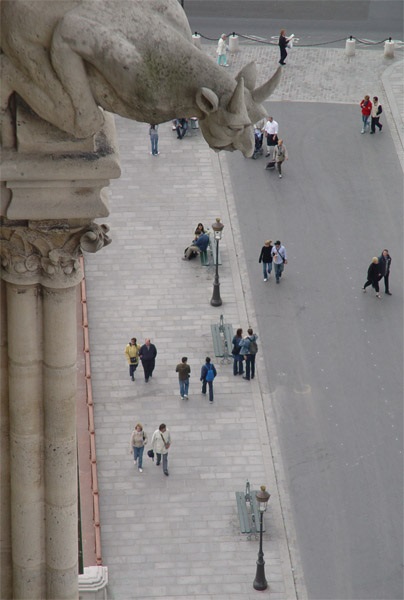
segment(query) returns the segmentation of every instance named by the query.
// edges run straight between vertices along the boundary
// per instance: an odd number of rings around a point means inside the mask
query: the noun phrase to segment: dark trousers
[[[206,390],[208,384],[209,387],[209,400],[212,401],[213,401],[213,383],[212,381],[208,381],[208,383],[205,378],[202,382],[202,393],[205,394],[206,394]]]
[[[379,283],[378,281],[374,282],[367,280],[363,287],[363,289],[365,289],[369,286],[371,285],[375,290],[378,294],[379,292]]]
[[[374,134],[377,126],[379,129],[380,132],[382,128],[382,126],[379,121],[380,119],[380,117],[371,117],[371,130]]]
[[[162,454],[156,453],[156,465],[158,466],[161,462],[161,457],[163,460],[163,469],[164,473],[168,472],[168,453]]]
[[[387,273],[384,277],[385,293],[388,293],[389,291],[389,273]]]
[[[243,356],[239,354],[239,355],[234,356],[233,371],[234,376],[238,374],[242,375],[244,371],[243,370]]]
[[[131,379],[134,379],[134,374],[137,368],[138,364],[134,363],[136,364],[131,363],[130,365],[129,363],[129,372]]]
[[[145,380],[148,381],[149,377],[151,377],[155,366],[155,360],[154,358],[152,359],[143,359],[142,362],[143,367],[144,371]]]
[[[287,51],[286,48],[284,48],[280,47],[280,63],[284,63],[286,59],[287,55]]]
[[[248,354],[246,360],[246,378],[249,379],[253,379],[255,375],[255,353],[254,355],[250,354]]]

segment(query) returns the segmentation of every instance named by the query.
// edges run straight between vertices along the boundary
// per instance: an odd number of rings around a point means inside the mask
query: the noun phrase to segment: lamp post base
[[[255,580],[254,579],[253,585],[254,589],[258,590],[259,591],[263,591],[267,589],[268,585],[267,581],[265,577],[265,571],[264,567],[265,563],[260,564],[262,563],[257,562],[257,568]]]
[[[214,284],[213,290],[213,294],[210,303],[213,306],[221,306],[222,304],[222,300],[220,296],[220,291],[219,284]]]

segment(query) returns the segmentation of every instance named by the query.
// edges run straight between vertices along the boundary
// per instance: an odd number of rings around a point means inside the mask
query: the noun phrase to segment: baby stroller
[[[252,156],[252,159],[256,159],[258,156],[263,155],[263,132],[259,129],[255,128],[254,133],[255,145],[254,152]]]

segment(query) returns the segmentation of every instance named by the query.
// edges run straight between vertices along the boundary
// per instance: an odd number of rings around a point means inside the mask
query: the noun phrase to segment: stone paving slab
[[[250,384],[232,375],[232,367],[214,359],[218,372],[213,406],[199,392],[199,370],[205,356],[212,355],[210,324],[218,322],[221,312],[232,327],[254,325],[254,312],[225,155],[217,155],[208,148],[199,132],[179,142],[169,123],[160,126],[159,157],[149,156],[148,125],[116,119],[123,177],[111,184],[109,224],[113,243],[97,255],[85,255],[101,515],[103,560],[109,569],[109,599],[172,599],[231,600],[257,598],[252,586],[259,542],[240,535],[234,491],[244,489],[247,477],[254,489],[265,483],[272,496],[265,517],[264,549],[269,590],[261,594],[275,600],[290,600],[306,596],[282,472],[282,463],[271,419],[271,403],[263,363],[258,355],[258,378]],[[341,50],[294,51],[275,100],[357,102],[366,92],[384,97],[380,78],[386,66],[376,53],[358,54],[354,66],[348,64]],[[200,266],[199,261],[181,262],[182,251],[190,243],[197,221],[210,225],[220,215],[225,226],[220,247],[223,263],[220,269],[222,308],[210,306],[214,268]],[[168,423],[173,443],[169,454],[170,478],[165,478],[160,469],[145,456],[144,473],[138,474],[129,451],[130,432],[139,419],[150,437],[161,421]],[[145,385],[139,369],[134,384],[130,381],[123,351],[127,342],[134,334],[140,341],[149,336],[158,348],[155,376]],[[232,70],[254,58],[260,69],[273,70],[274,49],[250,46],[235,58]],[[183,355],[188,355],[191,368],[190,400],[180,400],[175,366]]]

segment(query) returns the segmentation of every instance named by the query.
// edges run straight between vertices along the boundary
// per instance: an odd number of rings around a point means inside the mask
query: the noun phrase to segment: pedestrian
[[[195,238],[192,243],[189,247],[184,250],[184,255],[181,260],[190,260],[193,254],[199,254],[206,251],[208,247],[210,239],[207,233],[202,233]]]
[[[258,351],[258,347],[257,343],[258,335],[254,333],[252,328],[247,329],[247,335],[242,341],[240,345],[240,352],[243,356],[246,362],[246,373],[243,379],[247,380],[254,379],[255,375],[255,357]]]
[[[127,359],[129,366],[129,375],[132,381],[136,381],[134,375],[139,363],[139,359],[140,345],[137,344],[137,340],[133,337],[130,342],[126,345],[125,350],[125,355]]]
[[[367,280],[364,285],[362,289],[365,294],[366,292],[366,288],[371,285],[375,289],[376,293],[376,297],[380,299],[381,297],[379,290],[379,282],[382,276],[380,269],[379,261],[378,257],[373,257],[370,265],[368,269]]]
[[[373,102],[371,108],[371,129],[370,133],[374,135],[376,128],[377,126],[381,133],[383,125],[379,123],[380,117],[383,111],[382,106],[379,102],[377,96],[373,97]]]
[[[282,178],[282,163],[286,160],[288,160],[288,153],[282,139],[279,139],[277,144],[274,149],[274,156],[275,164],[279,174],[279,178]]]
[[[178,373],[180,392],[181,399],[188,399],[189,381],[191,370],[190,366],[187,363],[187,357],[182,357],[181,363],[177,364],[176,368],[176,372]]]
[[[185,118],[178,118],[180,119],[176,119],[175,124],[176,122],[177,139],[182,139],[185,135],[188,129],[188,120]]]
[[[362,116],[362,128],[361,132],[363,135],[368,127],[369,129],[369,118],[371,114],[372,106],[369,95],[365,95],[360,104]]]
[[[200,380],[202,383],[202,394],[206,394],[207,384],[209,388],[209,400],[212,404],[214,399],[213,388],[213,381],[217,374],[215,367],[211,361],[210,357],[206,357],[205,362],[201,369],[201,373]]]
[[[278,43],[280,50],[280,57],[279,64],[283,65],[287,64],[285,62],[287,55],[287,50],[288,44],[292,38],[286,38],[286,33],[285,29],[281,29]]]
[[[278,123],[274,120],[272,116],[268,116],[267,121],[264,127],[264,134],[266,138],[267,150],[266,157],[269,157],[273,148],[275,147],[278,142],[278,135],[279,127]]]
[[[169,474],[168,469],[168,451],[171,445],[171,438],[170,433],[163,422],[159,427],[153,434],[151,445],[156,456],[156,466],[159,466],[161,463],[161,458],[163,463],[163,471],[166,476],[170,475]]]
[[[223,33],[219,39],[216,52],[218,56],[217,61],[218,65],[221,66],[228,67],[227,61],[227,57],[226,53],[227,49],[226,41],[227,37],[226,34]]]
[[[155,366],[155,359],[157,355],[157,350],[154,344],[153,345],[148,337],[145,341],[144,345],[141,346],[139,353],[139,357],[142,363],[144,371],[145,381],[148,382],[153,373]]]
[[[243,339],[242,335],[243,331],[240,327],[236,332],[236,334],[232,340],[232,353],[234,361],[233,364],[233,372],[234,376],[241,375],[244,373],[243,366],[243,362],[244,358],[240,351],[240,345]]]
[[[133,452],[134,458],[134,464],[137,464],[139,472],[141,473],[143,472],[143,468],[142,464],[143,458],[144,447],[147,443],[147,436],[145,432],[141,423],[137,423],[131,435],[130,442],[130,451]]]
[[[159,154],[158,149],[158,125],[154,124],[150,124],[149,130],[149,134],[151,143],[151,153],[153,156],[157,156]]]
[[[268,240],[264,242],[264,246],[262,247],[261,252],[259,258],[259,263],[262,263],[263,273],[263,278],[264,282],[267,282],[270,276],[272,269],[272,265],[273,259],[272,254],[273,244],[272,240]]]
[[[275,241],[275,247],[273,247],[271,253],[273,258],[273,262],[275,273],[276,283],[279,284],[284,268],[288,261],[287,262],[286,248],[282,245],[280,240]]]
[[[206,231],[203,224],[201,222],[199,223],[198,223],[194,233],[196,237],[197,236],[198,236],[202,234],[202,233],[206,233]]]
[[[391,262],[391,257],[388,250],[385,248],[379,258],[380,272],[383,278],[384,278],[385,292],[386,295],[392,295],[389,289],[389,278]]]

